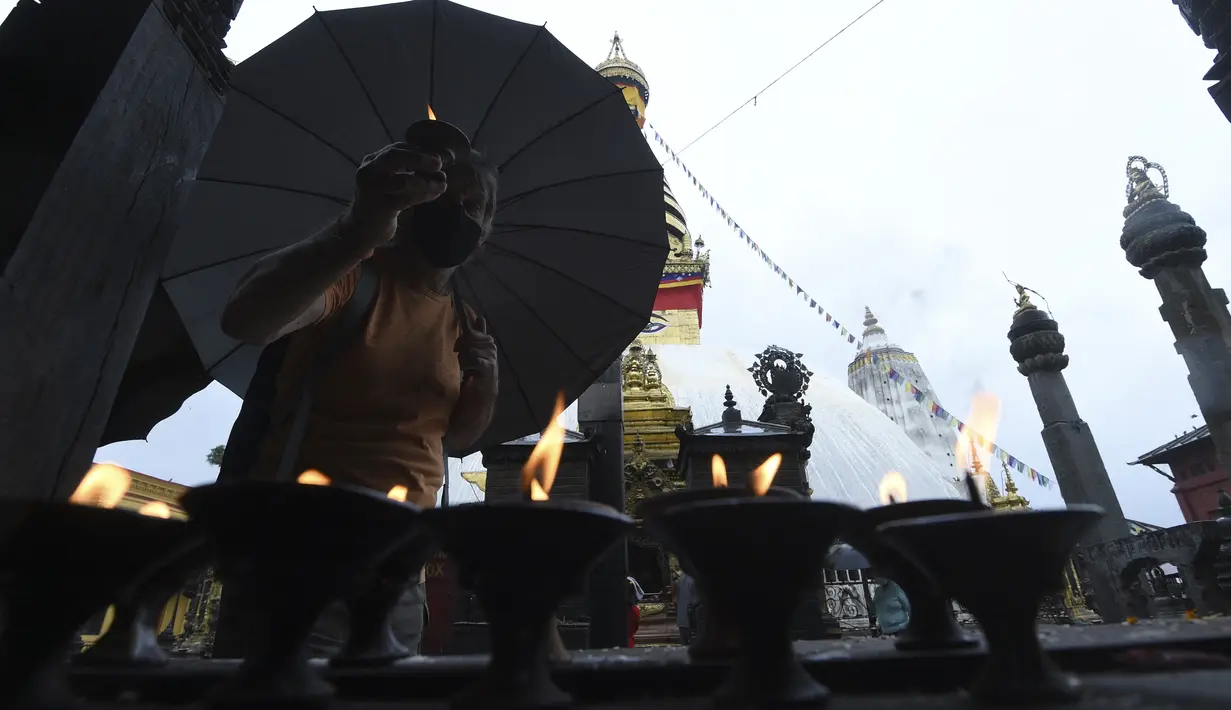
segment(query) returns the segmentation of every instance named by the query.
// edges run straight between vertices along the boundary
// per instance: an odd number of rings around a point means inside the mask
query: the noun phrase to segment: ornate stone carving
[[[1064,354],[1065,342],[1064,336],[1058,331],[1058,325],[1050,316],[1033,305],[1024,297],[1014,302],[1019,305],[1008,334],[1011,355],[1018,364],[1018,372],[1025,376],[1036,371],[1048,371],[1059,372],[1066,368],[1069,362],[1068,356]]]
[[[242,0],[164,0],[162,7],[165,17],[193,56],[210,86],[217,94],[222,95],[228,86],[233,63],[221,52],[226,46],[225,37],[242,4]]]
[[[621,363],[625,432],[625,456],[632,456],[634,441],[640,438],[647,457],[652,460],[674,459],[678,452],[678,440],[672,435],[675,427],[689,418],[690,410],[685,407],[676,407],[674,397],[662,379],[662,372],[656,354],[639,339],[631,344]]]
[[[749,370],[762,395],[768,395],[758,421],[782,424],[805,435],[804,446],[798,455],[802,463],[810,459],[810,448],[815,432],[815,426],[810,418],[811,406],[802,401],[803,396],[807,391],[813,373],[801,361],[802,355],[777,346],[771,346],[756,356],[756,362]]]
[[[675,407],[674,398],[662,381],[662,373],[655,353],[645,347],[641,340],[633,340],[622,362],[623,387],[626,409],[646,409],[656,407]]]
[[[634,515],[640,503],[644,500],[657,494],[684,487],[674,471],[670,472],[665,471],[653,463],[647,455],[644,443],[638,435],[632,445],[632,454],[625,463],[624,470],[625,483],[626,511]]]
[[[1120,240],[1127,259],[1146,278],[1153,278],[1160,269],[1172,266],[1199,266],[1208,258],[1204,247],[1207,239],[1205,231],[1195,224],[1194,218],[1169,201],[1169,186],[1166,174],[1158,164],[1150,162],[1140,156],[1133,156],[1129,160],[1126,170],[1128,181],[1126,192],[1128,203],[1123,212],[1125,223]],[[1150,169],[1156,169],[1162,177],[1162,187],[1158,186],[1148,175]]]
[[[1192,31],[1200,36],[1207,48],[1217,50],[1221,54],[1231,50],[1231,4],[1225,0],[1172,0],[1179,10]]]
[[[776,401],[795,401],[801,399],[808,389],[810,378],[813,373],[802,364],[802,354],[794,353],[779,346],[769,346],[766,350],[755,356],[756,362],[752,367],[748,368],[762,395],[768,395]]]

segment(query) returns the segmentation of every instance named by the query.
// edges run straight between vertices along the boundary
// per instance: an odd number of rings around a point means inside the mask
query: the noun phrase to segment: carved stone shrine
[[[682,471],[688,488],[707,488],[713,486],[712,463],[714,455],[721,456],[726,466],[729,487],[747,487],[750,474],[774,454],[782,454],[782,461],[773,482],[774,486],[810,495],[805,466],[807,447],[811,440],[813,430],[807,407],[798,399],[807,388],[808,371],[799,364],[797,356],[781,349],[772,347],[757,357],[757,364],[750,368],[768,397],[762,416],[781,416],[792,424],[744,420],[729,386],[725,391],[724,411],[720,422],[695,429],[689,422],[676,428],[680,443],[680,460],[678,466]],[[794,623],[794,637],[799,640],[841,638],[840,626],[827,610],[823,588],[810,591],[801,605]],[[807,545],[804,540],[766,541],[770,544]],[[700,599],[702,622],[704,626],[704,599]],[[757,576],[753,572],[749,577],[752,584]]]

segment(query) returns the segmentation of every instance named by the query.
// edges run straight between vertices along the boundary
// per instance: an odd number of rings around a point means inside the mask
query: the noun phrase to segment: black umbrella
[[[829,569],[844,570],[858,570],[867,569],[872,566],[863,554],[848,544],[840,544],[831,549],[827,560]]]
[[[669,246],[662,216],[662,172],[619,91],[541,27],[513,21],[442,0],[415,1],[316,14],[236,68],[227,107],[189,197],[179,233],[165,266],[163,282],[209,375],[243,396],[260,352],[223,336],[218,323],[227,297],[241,275],[261,256],[311,235],[341,213],[352,195],[354,171],[365,155],[399,139],[409,124],[432,116],[459,127],[500,171],[500,192],[493,234],[487,245],[458,271],[461,298],[486,319],[500,349],[500,396],[493,424],[474,450],[542,430],[550,417],[557,392],[576,399],[640,332],[649,318]]]

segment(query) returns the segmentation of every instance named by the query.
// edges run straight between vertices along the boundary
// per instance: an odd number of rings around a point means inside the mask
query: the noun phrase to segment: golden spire
[[[1004,478],[1004,484],[1005,492],[1009,497],[1017,494],[1018,490],[1012,478],[1010,470],[1007,463],[1003,463],[1005,477]]]
[[[1126,188],[1126,200],[1131,205],[1157,199],[1165,199],[1169,197],[1169,184],[1167,174],[1161,165],[1149,161],[1141,156],[1131,156],[1128,160],[1126,167],[1126,174],[1128,181]],[[1148,175],[1150,169],[1156,170],[1161,177],[1162,181],[1161,189]]]
[[[650,97],[648,83],[641,68],[627,57],[619,34],[616,32],[611,42],[611,47],[607,59],[600,63],[595,68],[598,73],[619,86],[630,86],[640,98],[640,105],[635,107],[643,118],[645,107]]]
[[[1011,470],[1008,462],[1002,460],[1002,466],[1004,474],[1004,495],[992,504],[996,510],[1005,510],[1030,509],[1030,504],[1027,499],[1020,495],[1011,474]]]

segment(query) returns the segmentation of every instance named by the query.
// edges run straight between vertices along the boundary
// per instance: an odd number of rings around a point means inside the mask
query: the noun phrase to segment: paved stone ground
[[[1217,617],[1189,620],[1179,617],[1143,620],[1136,624],[1040,625],[1039,636],[1045,647],[1062,647],[1130,642],[1149,642],[1163,640],[1177,640],[1190,636],[1197,638],[1214,635],[1231,636],[1231,617]],[[798,651],[809,654],[874,655],[893,649],[893,640],[885,637],[874,638],[856,633],[839,640],[809,641],[796,643]],[[640,646],[647,654],[669,653],[682,648],[675,644],[645,644]],[[978,627],[968,627],[967,632],[978,635]]]
[[[1108,676],[1083,680],[1086,687],[1085,699],[1076,704],[1044,705],[1032,706],[1037,710],[1156,710],[1225,710],[1229,705],[1227,690],[1231,683],[1227,672],[1202,671],[1177,674],[1153,674],[1129,676]],[[972,710],[971,699],[962,693],[929,695],[917,694],[833,695],[827,710]],[[597,704],[579,704],[574,707],[600,710],[713,710],[713,702],[708,698],[682,698],[677,699],[631,701]],[[449,710],[448,701],[426,701],[369,702],[340,700],[334,706],[335,710]],[[101,703],[84,706],[82,710],[178,710],[183,707],[138,703]]]

